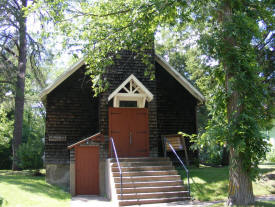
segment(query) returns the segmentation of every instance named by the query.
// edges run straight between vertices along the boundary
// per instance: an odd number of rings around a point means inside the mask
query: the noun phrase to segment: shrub
[[[4,145],[0,144],[0,169],[11,169],[12,161],[12,157],[11,159],[12,153],[12,149],[11,144],[6,144]]]
[[[0,195],[0,207],[4,207],[5,201]]]
[[[204,148],[200,151],[199,158],[200,156],[200,161],[204,164],[211,165],[215,166],[223,164],[222,163],[222,158],[223,148],[221,146],[217,145],[215,146],[208,146]]]
[[[270,152],[267,153],[267,161],[270,162],[275,162],[275,148],[273,147]]]
[[[28,169],[39,171],[39,169],[43,167],[43,162],[42,158],[44,150],[44,146],[42,141],[41,138],[34,137],[34,138],[28,140],[27,142],[20,145],[17,154],[19,162],[18,165],[23,169]]]

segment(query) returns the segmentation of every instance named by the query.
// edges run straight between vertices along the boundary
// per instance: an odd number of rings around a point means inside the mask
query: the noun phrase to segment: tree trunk
[[[233,148],[230,148],[230,164],[231,166],[229,172],[229,194],[227,204],[228,206],[237,205],[250,205],[254,203],[255,201],[253,193],[252,181],[249,176],[248,172],[245,171],[242,166],[243,166],[242,159],[239,153],[235,152]]]
[[[229,169],[229,189],[228,200],[227,205],[242,205],[253,204],[255,201],[253,193],[252,182],[248,171],[244,170],[243,159],[240,153],[236,151],[233,147],[229,145],[230,164]],[[226,92],[228,96],[227,103],[227,119],[229,124],[236,120],[242,111],[242,105],[239,105],[239,100],[240,98],[238,90],[232,87],[232,83],[231,80],[239,74],[234,71],[233,64],[228,65],[225,59],[223,65],[225,73],[225,84]],[[231,0],[224,0],[221,4],[222,6],[220,18],[220,22],[221,26],[232,23],[232,10],[231,6],[232,4]],[[232,36],[225,36],[224,39],[225,46],[224,50],[230,52],[236,46],[236,42]],[[233,57],[229,57],[231,60],[235,60]],[[239,139],[236,136],[235,139]]]
[[[27,20],[22,9],[22,8],[27,6],[27,0],[21,0],[22,4],[21,12],[19,22],[19,49],[18,66],[18,70],[16,86],[15,105],[15,115],[13,137],[13,159],[12,170],[17,170],[19,169],[18,164],[17,152],[18,148],[21,143],[22,139],[23,117],[24,107],[24,103],[25,81],[26,64],[27,60],[27,47],[26,26],[26,20]]]

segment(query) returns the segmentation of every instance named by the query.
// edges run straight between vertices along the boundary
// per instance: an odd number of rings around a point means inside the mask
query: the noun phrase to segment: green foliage
[[[4,206],[3,205],[4,200],[3,199],[0,195],[0,207]]]
[[[211,118],[208,124],[207,131],[201,138],[206,142],[225,144],[237,151],[239,156],[244,162],[244,169],[253,177],[256,175],[254,170],[263,158],[268,150],[268,145],[263,134],[261,132],[270,122],[270,113],[273,109],[269,111],[266,106],[274,108],[271,102],[273,98],[268,95],[269,91],[266,83],[267,79],[261,75],[263,70],[263,64],[259,64],[259,49],[256,47],[264,41],[271,41],[264,36],[272,31],[273,12],[269,11],[273,6],[269,1],[265,1],[264,6],[262,1],[255,1],[254,3],[250,2],[236,4],[232,3],[230,17],[222,21],[220,19],[223,14],[219,14],[213,10],[208,10],[213,14],[217,14],[211,18],[205,19],[210,26],[203,29],[200,41],[199,40],[201,52],[209,57],[221,63],[211,67],[206,65],[205,69],[212,78],[213,84],[210,84],[210,91],[206,93],[208,100],[207,105],[209,109]],[[213,8],[223,8],[223,2],[213,2]],[[269,51],[270,45],[267,44],[263,46]],[[259,21],[265,26],[261,28]],[[236,103],[232,102],[235,97]]]
[[[154,35],[158,34],[164,28],[169,28],[169,32],[175,32],[182,41],[176,42],[182,47],[184,42],[193,43],[187,48],[186,53],[181,53],[179,57],[185,61],[185,65],[189,75],[206,97],[206,106],[210,113],[205,133],[200,136],[198,145],[227,146],[234,149],[237,155],[236,159],[243,160],[243,168],[252,178],[256,175],[254,170],[265,155],[268,150],[268,146],[261,131],[269,125],[271,119],[274,115],[274,99],[270,90],[274,85],[274,62],[272,58],[274,42],[274,4],[269,0],[259,1],[222,1],[210,0],[188,1],[158,0],[148,1],[142,0],[82,1],[72,2],[64,0],[58,0],[47,3],[54,10],[60,10],[55,17],[58,21],[59,28],[67,36],[66,45],[85,49],[81,50],[86,56],[86,61],[89,67],[88,72],[91,76],[95,92],[100,93],[109,85],[101,78],[104,72],[113,62],[113,57],[117,57],[120,50],[129,50],[133,52],[133,56],[141,56],[149,66],[145,74],[154,77],[146,53],[152,47]],[[172,47],[168,44],[169,54],[165,54],[164,47],[158,50],[165,55],[173,54]]]
[[[0,169],[10,169],[11,167],[12,161],[11,157],[12,153],[12,149],[11,140],[10,143],[9,143],[5,145],[0,145],[0,158],[1,156],[0,163]]]
[[[272,162],[275,163],[275,148],[273,147],[270,152],[267,153],[267,155],[266,159],[268,162]]]
[[[12,149],[11,145],[12,139],[13,126],[12,111],[9,111],[6,109],[4,104],[3,103],[0,107],[0,153],[0,158],[1,156],[0,163],[0,169],[10,169],[11,167],[12,160],[11,159]]]
[[[47,2],[52,11],[59,10],[59,13],[53,17],[58,21],[58,27],[67,37],[64,45],[80,49],[85,56],[89,67],[88,73],[92,76],[93,88],[97,94],[106,89],[108,85],[102,78],[106,68],[112,64],[114,57],[119,58],[118,51],[125,50],[132,51],[133,57],[141,57],[143,62],[147,64],[147,68],[144,73],[154,79],[153,66],[149,60],[148,51],[152,49],[154,42],[154,36],[159,26],[163,22],[174,24],[174,20],[179,17],[187,16],[180,12],[179,7],[186,7],[186,2],[160,0],[156,1],[133,0],[125,1],[120,0],[106,1],[88,1],[88,0],[73,2],[62,0]]]
[[[17,153],[19,161],[19,166],[23,169],[32,169],[36,170],[42,168],[43,166],[43,162],[42,158],[44,151],[44,145],[41,139],[42,138],[36,137],[31,139],[27,139],[29,140],[27,142],[20,145]]]
[[[218,145],[206,145],[201,149],[200,150],[199,156],[200,158],[200,162],[204,164],[206,164],[212,166],[212,165],[217,166],[221,165],[222,159],[223,147],[222,147]]]
[[[0,118],[1,122],[0,129],[0,169],[10,169],[12,161],[12,146],[13,124],[13,111],[9,106],[8,108],[8,103],[2,103],[0,107]],[[28,139],[33,140],[41,139],[44,135],[44,119],[39,110],[44,110],[39,107],[37,108],[31,107],[27,105],[25,108],[23,124],[23,132],[22,143],[26,143]]]
[[[11,112],[7,112],[7,110],[5,110],[5,106],[3,104],[1,105],[0,106],[0,121],[1,125],[0,126],[0,145],[7,145],[9,144],[12,137],[13,127],[13,121],[11,116]]]

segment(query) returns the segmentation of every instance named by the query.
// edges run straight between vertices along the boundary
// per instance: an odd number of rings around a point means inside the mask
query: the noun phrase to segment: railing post
[[[166,138],[164,138],[165,140],[165,147],[166,145],[166,141],[167,143],[171,149],[172,151],[176,156],[179,161],[183,167],[187,175],[187,183],[188,187],[189,197],[191,196],[191,192],[189,178],[189,171],[186,166],[185,166],[183,162],[178,155],[173,147],[170,143]],[[184,185],[184,180],[183,183]]]
[[[164,135],[164,156],[167,157],[167,151],[166,146],[167,140],[166,142],[166,137]]]
[[[123,196],[122,187],[123,184],[122,181],[123,183],[122,178],[122,172],[120,164],[117,153],[116,149],[115,144],[112,137],[110,137],[111,145],[111,158],[112,156],[112,147],[113,149],[113,150],[117,164],[119,169],[120,175],[120,193],[121,197]]]
[[[113,158],[113,148],[111,139],[110,138],[111,150],[110,157]]]
[[[187,179],[188,185],[189,197],[191,197],[191,192],[189,178],[189,171],[187,171]]]

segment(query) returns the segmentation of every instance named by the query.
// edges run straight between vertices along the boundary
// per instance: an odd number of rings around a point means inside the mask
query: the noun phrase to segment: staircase
[[[175,169],[172,165],[172,162],[167,158],[160,158],[142,157],[140,158],[120,158],[119,160],[122,172],[122,194],[121,196],[120,175],[118,165],[115,159],[111,159],[111,169],[114,181],[115,190],[119,205],[121,206],[138,205],[144,204],[163,203],[186,200],[190,199],[189,194],[180,177]]]

